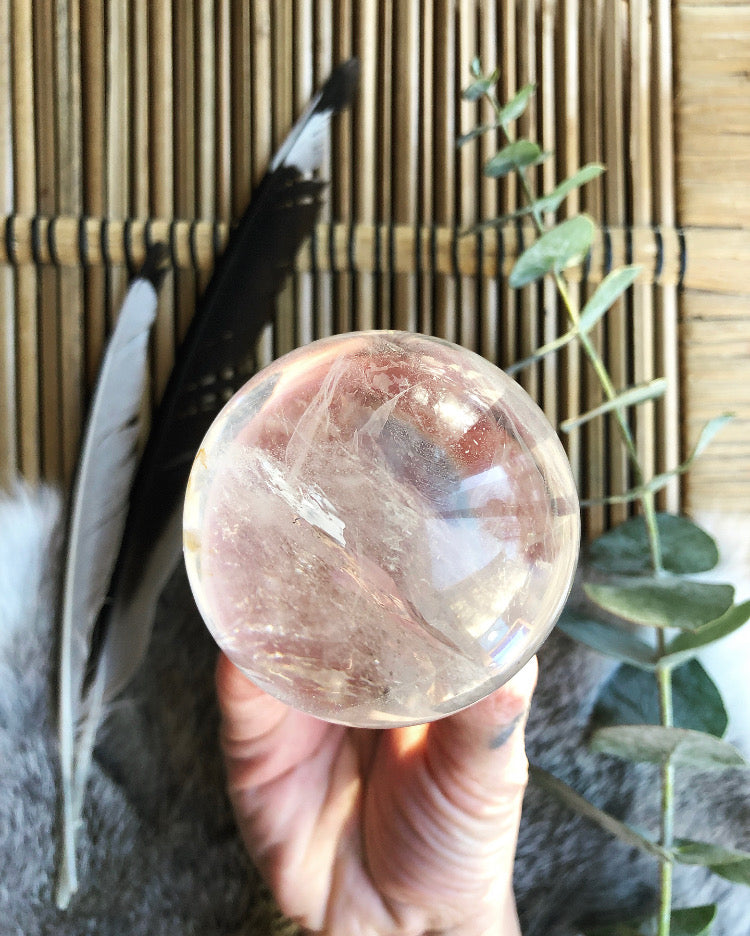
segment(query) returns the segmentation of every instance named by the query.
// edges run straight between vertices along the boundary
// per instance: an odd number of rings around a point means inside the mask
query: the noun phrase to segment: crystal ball
[[[536,651],[554,625],[568,593],[577,561],[580,534],[579,507],[569,462],[553,428],[537,405],[511,377],[478,355],[441,339],[397,331],[355,332],[319,340],[279,358],[244,385],[225,406],[206,435],[192,467],[184,508],[184,552],[189,579],[199,608],[218,645],[254,683],[288,705],[328,721],[359,727],[395,727],[431,721],[474,703],[508,680]]]

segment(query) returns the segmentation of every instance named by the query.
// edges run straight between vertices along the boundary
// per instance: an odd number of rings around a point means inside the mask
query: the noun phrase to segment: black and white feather
[[[180,557],[182,503],[191,465],[200,443],[223,402],[219,389],[227,393],[238,388],[253,374],[253,348],[264,326],[271,320],[276,296],[292,269],[296,254],[315,226],[326,182],[310,175],[324,157],[324,128],[328,128],[332,116],[350,104],[358,81],[358,64],[351,60],[336,69],[291,132],[231,236],[180,349],[136,479],[119,562],[106,621],[105,654],[107,697],[117,692],[130,680],[145,650],[158,596]]]
[[[183,342],[133,480],[133,442],[146,365],[144,348],[156,301],[149,295],[151,312],[136,318],[131,299],[125,305],[134,322],[124,343],[138,360],[117,359],[119,376],[105,364],[89,426],[74,502],[63,630],[64,674],[60,712],[63,785],[63,846],[58,902],[65,903],[75,889],[74,827],[78,819],[97,728],[103,707],[124,687],[138,669],[148,645],[158,598],[181,556],[181,509],[191,464],[207,430],[227,396],[250,377],[254,369],[253,350],[262,329],[272,318],[276,296],[291,270],[300,247],[314,230],[326,182],[313,174],[324,159],[331,117],[351,103],[358,81],[359,66],[354,59],[336,68],[274,157],[246,212],[233,230]],[[74,699],[87,670],[87,695],[80,707]],[[135,283],[130,292],[141,296],[148,287]],[[96,454],[106,448],[110,469]],[[125,385],[129,400],[121,399]]]

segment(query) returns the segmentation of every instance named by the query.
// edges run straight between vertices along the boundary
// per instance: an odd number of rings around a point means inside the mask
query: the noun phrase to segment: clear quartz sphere
[[[296,349],[257,374],[228,402],[207,433],[192,468],[184,509],[184,551],[190,582],[203,617],[220,647],[257,685],[289,705],[329,721],[360,727],[395,727],[434,720],[476,702],[506,681],[534,654],[553,626],[568,594],[577,561],[580,532],[578,500],[568,460],[551,424],[523,389],[500,369],[468,350],[436,338],[393,330],[343,334]]]

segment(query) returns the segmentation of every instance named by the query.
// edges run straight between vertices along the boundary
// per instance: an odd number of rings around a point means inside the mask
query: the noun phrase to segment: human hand
[[[512,875],[523,794],[528,775],[522,734],[537,672],[535,659],[494,694],[468,709],[427,725],[385,730],[352,729],[324,722],[292,709],[258,689],[222,653],[217,666],[217,691],[222,714],[222,739],[231,801],[243,840],[267,880],[283,912],[309,930],[332,936],[424,936],[516,936],[520,933],[512,891]]]

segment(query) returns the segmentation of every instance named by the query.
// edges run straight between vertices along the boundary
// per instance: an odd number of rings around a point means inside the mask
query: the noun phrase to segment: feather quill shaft
[[[91,592],[91,608],[101,601],[101,614],[87,614],[82,643],[68,672],[85,670],[95,620],[98,654],[87,666],[94,671],[87,697],[80,706],[71,705],[70,685],[66,685],[66,733],[63,763],[63,848],[58,904],[66,904],[75,888],[75,835],[102,707],[128,683],[141,663],[149,641],[158,598],[181,556],[181,514],[189,471],[201,441],[222,405],[254,372],[253,349],[263,327],[272,319],[276,296],[292,268],[298,250],[314,230],[325,182],[311,175],[323,162],[331,117],[351,104],[358,81],[359,66],[353,59],[336,68],[281,146],[221,256],[180,349],[131,487],[117,474],[118,496],[105,497],[105,477],[98,504],[89,500],[83,482],[76,489],[85,503],[79,510],[93,518],[107,515],[110,533],[106,537],[108,572],[103,563],[95,569],[95,582],[77,578],[65,589],[71,600]],[[119,487],[128,486],[127,517],[123,513]],[[116,530],[122,535],[116,559],[111,554]],[[145,359],[138,373],[145,373]]]
[[[65,906],[76,887],[75,850],[75,830],[80,796],[77,780],[76,750],[84,703],[84,687],[90,644],[96,621],[105,602],[109,581],[116,563],[126,519],[132,481],[137,467],[137,456],[149,337],[156,313],[161,251],[154,247],[143,274],[132,283],[126,295],[102,363],[85,431],[70,507],[63,578],[58,681],[58,725],[61,785],[62,862],[57,894],[58,905]]]

